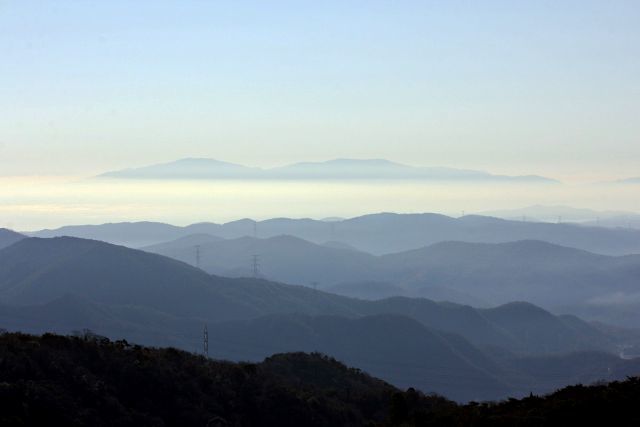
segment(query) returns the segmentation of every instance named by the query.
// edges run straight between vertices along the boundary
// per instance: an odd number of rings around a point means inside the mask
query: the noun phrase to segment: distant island
[[[414,167],[382,159],[336,159],[323,162],[305,162],[267,169],[247,166],[204,158],[187,158],[172,162],[109,172],[99,175],[98,178],[130,179],[192,179],[217,180],[240,179],[271,180],[396,180],[472,181],[512,182],[525,183],[542,183],[547,184],[560,182],[553,179],[535,175],[512,176],[492,174],[488,172],[444,167]]]

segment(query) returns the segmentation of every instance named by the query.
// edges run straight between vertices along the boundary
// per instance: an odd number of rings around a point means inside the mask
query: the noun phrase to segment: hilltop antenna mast
[[[207,324],[204,325],[203,338],[203,349],[205,357],[209,358],[209,341]]]
[[[259,260],[259,255],[255,254],[253,255],[252,256],[252,266],[253,276],[254,278],[258,278],[259,276],[259,265],[260,267]]]
[[[195,247],[196,251],[196,267],[199,268],[200,268],[201,264],[201,247],[202,246],[198,245]]]

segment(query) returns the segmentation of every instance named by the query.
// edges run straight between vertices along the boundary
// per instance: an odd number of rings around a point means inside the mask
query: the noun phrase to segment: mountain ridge
[[[0,251],[0,323],[14,330],[42,333],[51,328],[63,333],[92,326],[96,333],[119,339],[123,338],[150,345],[175,345],[190,351],[202,345],[202,325],[208,324],[213,354],[245,360],[278,351],[324,349],[369,370],[384,379],[406,386],[418,376],[422,388],[428,391],[444,391],[457,399],[494,398],[525,392],[528,377],[523,368],[511,368],[501,359],[576,351],[615,351],[613,338],[577,319],[566,320],[534,307],[532,317],[525,310],[519,322],[471,307],[419,299],[395,298],[371,302],[343,297],[307,288],[255,279],[233,279],[211,276],[196,268],[169,258],[102,242],[70,238],[28,238]],[[598,369],[623,363],[614,358],[597,361]],[[562,377],[554,383],[546,381],[540,391],[565,384]],[[441,380],[445,372],[451,381]]]
[[[25,238],[26,236],[22,234],[9,229],[4,228],[0,228],[0,249],[10,246],[15,243]]]
[[[286,218],[275,218],[258,221],[246,218],[222,224],[203,222],[181,227],[169,224],[148,222],[132,223],[113,223],[101,225],[67,226],[53,230],[43,230],[25,233],[33,237],[54,237],[66,235],[72,237],[96,239],[132,247],[142,247],[162,243],[192,234],[208,234],[226,239],[248,236],[264,238],[287,234],[320,244],[336,240],[365,252],[380,255],[420,248],[442,241],[461,241],[485,243],[499,243],[521,240],[534,239],[608,255],[621,255],[640,252],[640,230],[616,228],[588,227],[565,223],[540,223],[517,221],[473,215],[456,218],[440,214],[428,213],[412,214],[379,213],[364,215],[339,221],[329,222],[307,218],[294,219]]]
[[[615,292],[632,293],[640,271],[640,255],[608,256],[537,240],[524,240],[502,243],[483,243],[450,241],[440,242],[418,249],[377,256],[344,248],[320,245],[295,237],[282,235],[263,239],[245,236],[237,239],[218,240],[198,245],[199,266],[211,274],[236,277],[247,277],[253,275],[251,260],[254,255],[259,255],[261,277],[281,282],[330,289],[339,294],[366,299],[377,299],[368,295],[366,283],[371,284],[373,295],[390,296],[432,296],[461,303],[484,300],[486,304],[502,304],[515,300],[527,300],[551,309],[572,304],[589,304]],[[196,247],[167,243],[142,249],[190,263],[196,262]]]
[[[556,180],[536,175],[511,176],[494,174],[480,171],[442,167],[420,167],[410,166],[383,159],[350,159],[342,158],[319,162],[301,162],[273,168],[257,168],[205,158],[185,158],[171,162],[107,172],[96,177],[100,178],[134,179],[306,179],[407,179],[430,180],[470,180],[535,183],[560,183]]]

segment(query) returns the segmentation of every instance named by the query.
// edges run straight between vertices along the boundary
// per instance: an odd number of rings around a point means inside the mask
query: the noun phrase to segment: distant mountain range
[[[640,214],[628,214],[630,215],[625,215],[594,220],[581,223],[581,225],[593,227],[607,227],[611,228],[632,229],[640,229]]]
[[[201,237],[194,242],[186,238],[144,249],[190,263],[195,263],[197,243],[201,268],[213,274],[238,277],[252,276],[251,256],[259,254],[260,272],[267,278],[288,283],[316,286],[349,296],[368,299],[395,295],[418,296],[475,304],[501,304],[516,300],[530,301],[548,308],[589,305],[616,295],[621,297],[639,294],[638,281],[640,277],[640,255],[605,256],[539,241],[522,241],[494,244],[486,243],[442,242],[419,249],[380,256],[375,256],[354,250],[320,245],[290,236],[279,236],[266,239],[245,238],[207,241]]]
[[[558,205],[552,206],[538,205],[535,205],[522,208],[487,211],[478,213],[484,216],[489,216],[512,220],[528,221],[561,222],[574,222],[596,226],[611,226],[612,221],[618,221],[624,218],[631,218],[640,219],[640,214],[631,212],[617,211],[601,211],[597,210]]]
[[[450,303],[436,303],[426,299],[394,298],[377,301],[357,300],[298,286],[293,286],[256,279],[234,279],[212,276],[187,264],[161,256],[101,242],[72,238],[27,238],[0,250],[0,326],[9,329],[40,333],[46,331],[61,332],[89,328],[100,334],[152,345],[172,345],[192,351],[201,348],[203,323],[209,323],[210,349],[215,357],[254,360],[272,352],[294,350],[321,350],[398,385],[416,385],[427,391],[439,391],[457,400],[488,399],[545,391],[576,381],[621,378],[636,368],[635,361],[625,361],[612,354],[618,344],[614,337],[575,317],[557,316],[530,304],[520,303],[482,310]],[[542,355],[564,353],[549,362],[539,362]],[[562,370],[563,365],[584,366],[583,370]]]
[[[487,172],[440,167],[413,167],[381,159],[336,159],[323,162],[308,162],[267,169],[251,167],[204,158],[187,158],[168,163],[104,173],[98,178],[137,179],[205,179],[214,180],[237,179],[318,180],[344,180],[363,179],[398,180],[479,181],[515,182],[528,183],[556,183],[559,181],[535,175],[517,176],[495,175]]]
[[[204,234],[230,239],[246,236],[265,238],[283,235],[289,235],[320,244],[335,242],[374,254],[386,254],[414,249],[445,241],[500,243],[522,240],[540,240],[559,245],[577,248],[596,253],[615,255],[640,253],[640,230],[626,229],[610,229],[602,227],[586,227],[573,224],[539,223],[507,220],[490,217],[471,215],[455,218],[437,214],[403,214],[381,213],[328,222],[319,220],[278,218],[261,221],[244,219],[223,224],[201,223],[183,227],[151,222],[69,226],[54,230],[42,230],[25,234],[36,237],[68,236],[101,240],[131,247],[141,247],[161,243],[195,234]]]
[[[34,237],[41,237],[45,238],[66,236],[105,241],[105,242],[122,245],[135,248],[194,235],[199,233],[200,226],[196,225],[185,227],[181,227],[163,223],[142,221],[144,222],[138,222],[110,223],[98,225],[88,225],[66,226],[56,229],[50,230],[49,229],[24,234]],[[211,231],[212,226],[206,225],[206,231]],[[212,224],[214,228],[217,225]]]

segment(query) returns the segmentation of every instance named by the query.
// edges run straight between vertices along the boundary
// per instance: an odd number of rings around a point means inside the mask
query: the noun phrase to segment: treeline
[[[15,333],[0,334],[0,426],[64,425],[69,426],[393,426],[474,426],[495,425],[514,426],[577,425],[581,424],[640,425],[640,381],[636,378],[604,385],[568,387],[551,395],[494,403],[477,403],[458,405],[439,396],[425,395],[412,389],[402,392],[384,382],[320,354],[289,353],[273,356],[258,364],[214,361],[172,348],[154,349],[106,339],[87,332],[74,336],[44,335],[40,337]]]

